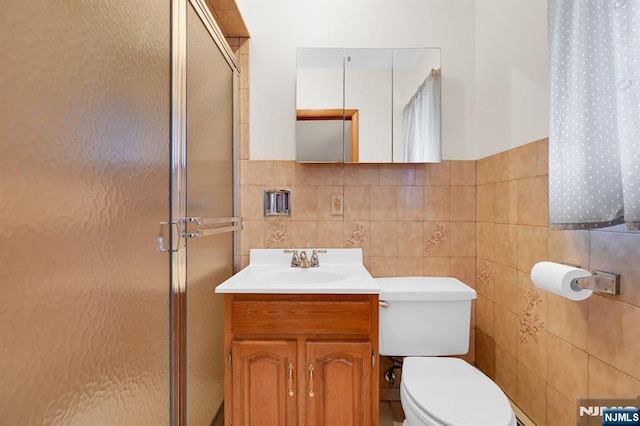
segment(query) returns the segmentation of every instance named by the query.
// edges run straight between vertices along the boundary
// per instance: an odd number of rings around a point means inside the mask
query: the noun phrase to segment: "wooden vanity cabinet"
[[[225,372],[225,417],[227,425],[241,426],[356,426],[378,425],[378,295],[362,295],[246,294],[225,294],[225,349],[227,353],[227,364]]]

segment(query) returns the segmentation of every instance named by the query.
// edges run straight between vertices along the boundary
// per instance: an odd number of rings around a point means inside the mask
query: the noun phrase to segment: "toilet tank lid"
[[[418,301],[442,301],[471,300],[476,298],[476,291],[472,288],[455,278],[449,277],[389,277],[387,278],[376,278],[375,280],[380,289],[379,300]]]

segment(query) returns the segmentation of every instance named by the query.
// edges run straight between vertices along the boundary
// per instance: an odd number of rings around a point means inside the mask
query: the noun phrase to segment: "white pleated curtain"
[[[640,0],[548,0],[548,16],[551,104],[549,138],[549,201],[551,227],[557,229],[586,229],[603,227],[626,222],[629,229],[640,229]]]
[[[442,158],[441,149],[441,76],[440,69],[433,69],[405,107],[403,111],[403,128],[404,162],[440,162]]]

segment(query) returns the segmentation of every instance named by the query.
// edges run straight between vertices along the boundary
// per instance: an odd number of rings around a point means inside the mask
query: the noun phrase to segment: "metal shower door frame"
[[[189,4],[194,8],[202,22],[233,71],[233,217],[228,219],[228,232],[234,232],[234,273],[237,268],[239,241],[239,235],[236,231],[240,229],[239,215],[239,175],[237,133],[238,109],[238,81],[239,67],[221,31],[210,12],[204,0],[172,0],[171,35],[172,56],[171,61],[171,132],[170,188],[171,204],[170,222],[176,226],[171,226],[171,253],[170,340],[170,392],[170,412],[171,424],[175,426],[186,426],[186,364],[186,267],[187,263],[186,238],[197,236],[189,234],[187,227],[189,223],[200,221],[220,223],[219,219],[205,218],[187,218],[187,188],[186,184],[187,172],[187,69],[187,8]]]

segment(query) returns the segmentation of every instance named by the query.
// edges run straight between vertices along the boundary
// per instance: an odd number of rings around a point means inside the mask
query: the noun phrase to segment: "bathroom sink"
[[[319,294],[378,294],[380,290],[378,286],[364,266],[361,249],[337,249],[333,248],[318,254],[320,266],[316,267],[303,268],[291,266],[292,254],[282,249],[251,249],[250,254],[250,261],[248,266],[215,288],[216,293],[248,293]],[[296,249],[300,252],[304,251],[312,252],[308,249]]]
[[[289,267],[281,269],[267,270],[254,273],[254,278],[258,281],[264,281],[272,283],[294,284],[307,285],[311,284],[328,283],[334,282],[346,279],[349,275],[345,272],[341,272],[318,268],[296,268]]]

